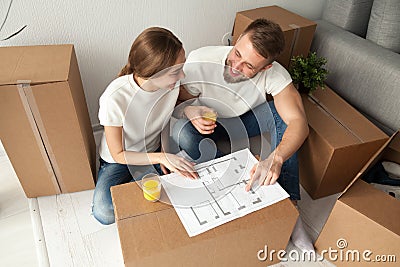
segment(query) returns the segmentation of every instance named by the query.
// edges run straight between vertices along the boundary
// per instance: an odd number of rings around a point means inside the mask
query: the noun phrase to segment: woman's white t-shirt
[[[125,151],[148,152],[155,152],[160,146],[160,135],[163,129],[168,123],[174,109],[179,92],[179,81],[173,89],[161,89],[151,92],[142,90],[134,80],[132,74],[119,77],[110,83],[100,98],[100,106],[98,115],[101,125],[123,127],[123,145]],[[104,132],[103,134],[99,150],[100,157],[107,162],[112,163],[116,163],[111,155],[106,140]]]

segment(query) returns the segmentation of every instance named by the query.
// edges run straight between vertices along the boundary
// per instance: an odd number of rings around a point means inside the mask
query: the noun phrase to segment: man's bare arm
[[[249,182],[246,186],[246,191],[249,191],[255,181],[259,180],[259,183],[265,185],[274,184],[279,177],[284,160],[285,161],[291,157],[300,147],[308,135],[309,130],[306,117],[300,96],[292,83],[274,97],[275,106],[279,114],[287,126],[281,141],[275,150],[268,158],[261,161],[252,168],[251,173],[251,178]]]
[[[308,135],[309,131],[307,120],[302,102],[300,95],[292,83],[290,83],[287,87],[274,97],[274,101],[276,109],[279,114],[287,126],[286,130],[279,145],[277,147],[275,156],[282,157],[283,162],[292,156],[301,146]]]

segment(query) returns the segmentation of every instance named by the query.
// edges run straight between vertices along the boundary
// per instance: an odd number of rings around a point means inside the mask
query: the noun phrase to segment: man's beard
[[[242,74],[239,75],[234,77],[232,75],[231,77],[230,71],[231,67],[227,65],[225,65],[224,68],[223,76],[225,81],[228,83],[237,83],[245,81],[249,79],[249,78]]]

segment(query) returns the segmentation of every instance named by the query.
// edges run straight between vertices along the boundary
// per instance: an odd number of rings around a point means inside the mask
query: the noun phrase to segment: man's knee
[[[191,139],[193,135],[199,134],[192,124],[188,119],[179,119],[175,124],[173,127],[172,136],[174,141],[178,144],[182,143],[180,142],[185,142],[185,140],[189,140]]]

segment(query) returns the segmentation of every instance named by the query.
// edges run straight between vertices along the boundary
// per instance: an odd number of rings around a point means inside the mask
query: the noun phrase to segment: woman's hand
[[[211,134],[214,132],[214,128],[217,126],[215,121],[211,120],[204,119],[203,116],[204,113],[216,113],[214,110],[205,106],[188,106],[184,108],[184,112],[185,116],[189,119],[195,128],[202,134]]]
[[[199,178],[197,173],[193,167],[195,163],[190,162],[182,157],[173,154],[167,153],[162,153],[162,156],[160,162],[161,167],[164,173],[165,173],[163,167],[163,166],[170,170],[170,171],[175,172],[183,176],[187,177],[191,179],[195,179]]]

